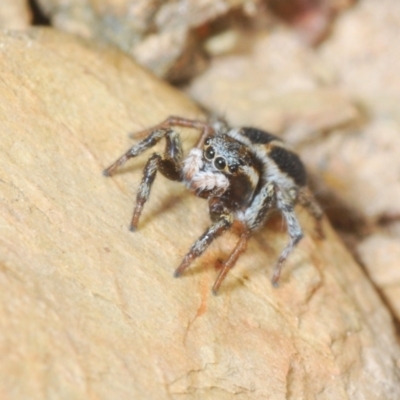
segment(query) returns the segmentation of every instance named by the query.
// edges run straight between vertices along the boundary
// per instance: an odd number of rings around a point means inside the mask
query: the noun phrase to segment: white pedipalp
[[[210,171],[200,171],[195,174],[189,183],[191,189],[199,192],[206,191],[217,190],[221,194],[226,191],[229,186],[229,182],[227,178],[223,174]]]
[[[202,155],[203,153],[201,149],[195,148],[189,152],[189,154],[183,163],[183,173],[185,186],[190,189],[198,192],[216,190],[220,193],[225,192],[229,185],[229,181],[223,174],[212,171],[203,171],[199,170],[204,166]]]
[[[203,166],[202,154],[202,150],[198,148],[193,148],[189,153],[186,159],[184,160],[182,169],[185,182],[190,182],[195,174],[197,174]]]

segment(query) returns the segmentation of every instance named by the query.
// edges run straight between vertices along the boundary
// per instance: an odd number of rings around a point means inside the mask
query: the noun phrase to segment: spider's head
[[[239,207],[248,204],[252,197],[259,180],[259,175],[253,164],[253,157],[251,152],[246,145],[225,134],[220,135],[210,136],[205,140],[203,150],[203,165],[202,170],[206,172],[219,173],[224,175],[229,182],[229,190],[226,191],[227,195],[232,201],[232,206]]]
[[[252,167],[252,159],[250,154],[246,147],[241,143],[226,135],[220,135],[216,136],[207,137],[204,143],[203,152],[204,169],[210,171],[221,172],[228,176],[234,176],[244,172],[245,167]]]

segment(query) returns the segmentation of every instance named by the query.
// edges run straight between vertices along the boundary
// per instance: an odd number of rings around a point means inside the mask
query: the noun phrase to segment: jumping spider
[[[213,240],[220,236],[234,224],[240,226],[239,240],[229,257],[223,264],[212,290],[215,295],[225,277],[245,250],[252,232],[264,225],[272,210],[279,210],[285,219],[290,240],[282,252],[273,270],[272,285],[277,286],[283,264],[303,235],[302,230],[293,207],[298,203],[306,207],[317,222],[317,230],[322,237],[322,212],[306,185],[306,171],[300,159],[280,138],[261,130],[249,127],[229,128],[224,122],[210,123],[178,117],[169,117],[164,122],[137,134],[146,137],[130,149],[104,171],[104,175],[109,176],[129,159],[137,156],[154,145],[162,139],[166,138],[166,146],[164,154],[152,153],[145,166],[131,223],[131,230],[136,230],[143,207],[149,196],[157,171],[161,172],[168,179],[181,182],[197,196],[208,200],[212,224],[193,245],[175,272],[175,277],[179,277],[192,262],[203,253]],[[180,137],[173,127],[189,127],[201,131],[197,144],[184,159]]]

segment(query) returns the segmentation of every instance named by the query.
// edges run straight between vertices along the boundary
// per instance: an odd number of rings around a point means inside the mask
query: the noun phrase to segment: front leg
[[[193,245],[190,250],[185,256],[179,267],[176,270],[174,274],[175,277],[179,277],[192,262],[201,255],[212,242],[213,241],[231,227],[233,222],[233,216],[229,214],[222,214],[216,222],[211,225]]]
[[[154,153],[147,162],[143,171],[143,176],[137,195],[136,203],[130,226],[130,231],[135,231],[137,227],[143,208],[149,197],[152,185],[156,176],[158,170],[166,177],[171,180],[179,181],[182,180],[181,164],[182,154],[182,149],[179,135],[173,131],[167,132],[166,141],[166,146],[164,155],[162,156],[158,153]]]
[[[245,251],[247,247],[247,243],[251,235],[250,231],[246,229],[240,236],[239,240],[236,245],[234,249],[227,260],[223,263],[222,268],[213,286],[212,292],[215,296],[219,289],[219,288],[229,271],[233,268],[241,254]]]
[[[163,128],[152,131],[146,138],[132,147],[125,153],[120,157],[111,165],[102,172],[106,176],[111,176],[118,168],[122,166],[131,158],[138,156],[146,150],[152,147],[167,135],[172,133],[172,130]]]
[[[153,131],[160,130],[169,130],[174,127],[185,127],[200,130],[201,134],[197,142],[195,147],[200,148],[203,146],[204,141],[206,137],[215,133],[213,126],[209,123],[202,121],[198,120],[194,120],[176,116],[169,116],[166,120],[159,124],[151,128],[138,132],[133,135],[136,137],[144,137],[150,135]]]
[[[144,205],[148,199],[150,194],[151,188],[156,176],[159,167],[162,160],[162,156],[158,153],[154,153],[149,159],[144,167],[142,180],[137,194],[136,204],[134,210],[130,226],[130,231],[136,231],[137,227]]]

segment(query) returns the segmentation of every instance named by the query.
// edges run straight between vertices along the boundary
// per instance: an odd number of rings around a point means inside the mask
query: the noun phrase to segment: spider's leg
[[[252,231],[263,225],[276,200],[275,195],[275,184],[269,184],[262,188],[259,193],[255,198],[250,206],[246,211],[244,218],[244,230],[241,234],[237,243],[234,249],[227,260],[223,263],[222,268],[215,282],[212,290],[214,294],[217,294],[219,288],[229,271],[233,268],[241,254],[246,250],[248,241]]]
[[[183,153],[181,141],[179,135],[174,131],[169,131],[166,136],[166,145],[164,154],[159,166],[159,171],[167,178],[171,180],[178,181],[182,181],[182,163]]]
[[[280,278],[281,270],[284,263],[299,241],[302,239],[303,235],[301,227],[294,210],[294,205],[295,201],[286,191],[280,190],[277,186],[276,193],[277,203],[277,207],[282,213],[287,225],[287,228],[290,239],[288,243],[282,252],[274,268],[272,280],[272,284],[276,287],[278,286],[278,282]]]
[[[276,186],[273,182],[269,184],[265,185],[255,197],[251,204],[245,213],[245,222],[249,230],[255,230],[264,225],[267,218],[269,214],[274,207],[276,203]]]
[[[247,247],[247,243],[250,237],[251,233],[248,229],[245,232],[241,234],[239,240],[236,245],[234,249],[227,260],[223,263],[222,268],[213,286],[212,291],[215,296],[218,291],[221,284],[230,270],[236,263],[240,255],[245,251]]]
[[[153,131],[143,140],[132,147],[111,165],[102,172],[106,176],[111,176],[115,171],[118,168],[125,164],[129,159],[137,156],[149,148],[152,147],[164,137],[172,130],[169,129],[158,129]]]
[[[174,127],[184,127],[196,129],[201,131],[201,134],[195,147],[202,147],[204,141],[207,136],[214,134],[214,130],[211,124],[200,120],[194,120],[180,117],[176,116],[169,116],[166,120],[159,124],[151,128],[138,132],[133,135],[135,137],[144,137],[148,135],[152,132],[156,130],[161,130],[170,129]]]
[[[233,216],[229,214],[223,214],[209,227],[193,245],[189,251],[185,256],[179,267],[176,270],[174,274],[175,277],[179,277],[184,271],[193,261],[195,259],[201,255],[212,242],[214,240],[221,235],[230,228],[233,222]]]
[[[136,203],[131,222],[130,228],[133,232],[136,230],[143,207],[149,197],[152,185],[155,179],[158,170],[169,179],[180,181],[182,178],[181,170],[182,148],[179,136],[175,131],[168,131],[166,135],[166,147],[164,155],[162,156],[158,153],[153,153],[144,167],[142,181],[141,181],[137,195]]]
[[[136,203],[133,214],[130,226],[130,231],[135,231],[137,227],[139,219],[143,209],[144,204],[148,200],[150,193],[151,187],[155,179],[158,168],[161,161],[163,157],[158,153],[153,153],[151,157],[148,160],[144,168],[143,172],[143,176],[137,195]]]
[[[299,189],[298,200],[299,204],[306,208],[315,220],[316,224],[315,228],[317,233],[321,239],[325,237],[322,224],[323,212],[319,204],[318,204],[310,190],[306,187]]]

